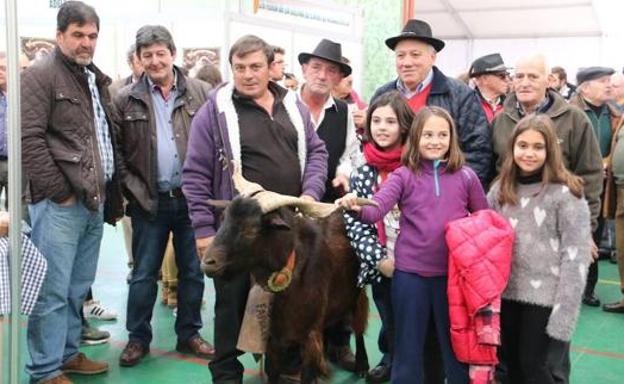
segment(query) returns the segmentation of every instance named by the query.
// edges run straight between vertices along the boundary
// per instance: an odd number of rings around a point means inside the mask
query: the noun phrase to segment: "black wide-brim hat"
[[[329,61],[338,65],[341,71],[345,77],[350,75],[353,72],[350,66],[342,61],[342,53],[340,44],[323,38],[312,53],[300,53],[298,56],[298,60],[301,65],[306,64],[310,59],[314,57]]]
[[[418,40],[426,43],[434,47],[437,52],[441,51],[445,45],[444,41],[438,39],[433,37],[430,25],[424,21],[416,19],[412,19],[407,22],[402,31],[399,35],[387,39],[385,43],[390,49],[394,50],[396,46],[400,41],[408,39]]]
[[[505,66],[503,59],[499,53],[494,53],[479,58],[474,61],[471,66],[469,70],[469,77],[475,77],[484,74],[498,73],[502,72],[506,72],[512,68]]]

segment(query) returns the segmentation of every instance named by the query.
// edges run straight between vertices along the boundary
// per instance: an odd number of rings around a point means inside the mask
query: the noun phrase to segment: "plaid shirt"
[[[41,287],[44,281],[47,270],[47,262],[43,256],[25,234],[22,234],[21,276],[21,313],[28,316],[32,311],[37,301]],[[11,313],[10,271],[9,252],[9,241],[8,237],[0,237],[0,315],[5,315]]]
[[[96,132],[101,161],[106,181],[111,181],[114,169],[114,157],[109,128],[105,113],[101,105],[99,93],[96,83],[96,77],[94,73],[85,68],[85,70],[88,76],[88,82],[90,90],[94,112]]]

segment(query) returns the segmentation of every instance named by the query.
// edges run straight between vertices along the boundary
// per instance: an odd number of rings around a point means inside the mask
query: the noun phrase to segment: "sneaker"
[[[83,326],[81,332],[81,345],[94,345],[103,344],[108,342],[110,338],[110,333],[106,331],[102,331],[94,327],[88,326]]]
[[[83,311],[85,318],[89,319],[104,320],[116,320],[118,314],[113,310],[108,309],[102,306],[99,301],[91,301],[83,303]]]
[[[96,361],[88,359],[84,353],[78,353],[73,359],[67,362],[62,365],[61,370],[65,373],[71,373],[85,375],[93,375],[102,373],[107,372],[109,368],[108,363],[101,361]]]

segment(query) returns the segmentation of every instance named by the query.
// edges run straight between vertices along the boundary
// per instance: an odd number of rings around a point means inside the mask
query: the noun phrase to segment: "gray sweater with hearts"
[[[519,184],[517,190],[518,204],[500,206],[497,201],[499,186],[496,182],[487,196],[490,206],[509,220],[516,233],[513,248],[511,273],[507,287],[503,294],[503,298],[520,302],[552,308],[546,331],[549,336],[557,340],[569,341],[572,337],[580,309],[582,295],[591,258],[591,238],[589,209],[585,199],[575,197],[566,186],[559,184]]]

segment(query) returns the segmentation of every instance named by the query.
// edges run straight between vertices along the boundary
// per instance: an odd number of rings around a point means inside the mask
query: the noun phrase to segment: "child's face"
[[[535,130],[530,129],[517,136],[514,146],[513,154],[515,163],[518,167],[521,175],[529,175],[534,173],[540,169],[544,165],[546,158],[546,144],[543,135]]]
[[[419,144],[419,153],[422,158],[430,160],[440,160],[445,158],[449,149],[451,136],[450,126],[446,120],[440,117],[434,115],[427,120],[424,125]]]
[[[388,105],[382,106],[374,110],[371,116],[371,125],[370,127],[372,139],[378,147],[384,150],[392,150],[401,146],[401,129],[399,125],[397,117],[393,109]]]

